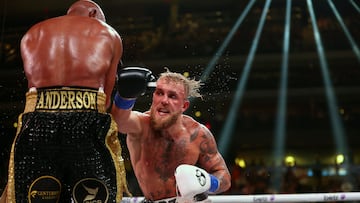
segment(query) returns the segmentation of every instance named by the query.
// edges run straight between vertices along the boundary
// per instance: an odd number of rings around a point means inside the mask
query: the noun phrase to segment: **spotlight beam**
[[[252,0],[247,6],[238,19],[232,28],[227,35],[224,41],[215,53],[211,60],[207,66],[201,77],[201,81],[206,81],[208,78],[210,74],[214,69],[217,62],[222,55],[225,49],[228,45],[236,32],[248,14],[251,8],[254,4],[256,0]]]
[[[252,7],[256,1],[257,0],[251,0],[246,7],[239,17],[234,25],[227,35],[223,42],[209,62],[206,67],[200,78],[200,81],[205,82],[208,78],[211,73],[214,69],[216,65],[217,62],[222,55],[225,49],[228,45],[236,32],[242,23]],[[193,102],[195,98],[190,98],[191,104],[192,107],[193,103]],[[188,108],[189,110],[193,108]]]
[[[223,42],[213,56],[210,61],[207,65],[204,71],[200,77],[200,81],[205,82],[209,77],[209,76],[214,69],[219,59],[222,55],[223,54],[225,49],[229,44],[231,40],[248,14],[251,8],[254,4],[256,0],[251,0],[245,8],[245,10],[244,10],[236,21],[234,25],[229,32],[225,38],[224,42]],[[190,98],[191,104],[189,105],[193,106],[195,98]],[[193,108],[188,108],[189,110]]]
[[[229,149],[230,139],[232,136],[237,116],[241,101],[246,85],[248,77],[254,58],[258,45],[259,40],[261,35],[269,8],[271,0],[267,0],[262,13],[259,24],[257,28],[255,36],[248,56],[240,79],[238,83],[236,91],[233,99],[225,122],[225,126],[223,128],[220,136],[219,145],[219,150],[222,155],[226,157]]]
[[[350,2],[359,13],[360,13],[360,8],[353,0],[349,0]]]
[[[321,38],[313,8],[312,2],[311,0],[307,0],[308,8],[310,14],[314,35],[315,40],[317,47],[317,51],[319,56],[320,64],[321,69],[322,73],[325,91],[327,99],[328,106],[328,110],[330,117],[331,121],[331,125],[334,139],[338,153],[341,153],[345,155],[348,155],[346,140],[343,126],[341,120],[339,116],[337,102],[334,93],[331,80],[328,69],[328,65],[326,60]]]
[[[345,34],[348,39],[357,58],[360,63],[360,52],[359,48],[356,43],[346,26],[343,20],[343,19],[334,5],[332,0],[328,0],[328,2],[337,19]]]
[[[281,161],[284,156],[285,141],[286,139],[285,135],[286,129],[286,112],[287,102],[288,66],[289,55],[290,39],[291,12],[291,0],[287,0],[284,32],[283,47],[283,54],[281,68],[281,77],[279,94],[279,98],[277,106],[277,113],[275,131],[275,138],[273,146],[273,156],[275,161],[275,165],[282,165]],[[282,171],[280,170],[275,170],[275,174],[273,174],[271,182],[273,188],[279,191],[280,186]]]

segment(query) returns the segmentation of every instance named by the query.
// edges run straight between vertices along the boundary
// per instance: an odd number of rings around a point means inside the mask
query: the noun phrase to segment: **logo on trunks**
[[[205,176],[201,171],[197,169],[196,172],[196,176],[198,180],[200,185],[203,186],[206,184],[206,180]]]
[[[97,94],[96,92],[76,90],[46,90],[38,92],[36,110],[61,110],[90,109],[97,110]]]
[[[108,190],[104,184],[103,182],[94,178],[87,178],[81,180],[77,182],[73,189],[73,198],[75,202],[76,203],[106,203],[108,200],[109,195]]]
[[[31,203],[50,202],[57,203],[59,200],[61,189],[61,185],[59,180],[54,177],[50,176],[41,176],[32,183],[29,189],[28,194],[28,201]]]

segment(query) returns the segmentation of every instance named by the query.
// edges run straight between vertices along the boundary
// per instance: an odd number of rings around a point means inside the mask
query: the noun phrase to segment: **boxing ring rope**
[[[335,193],[314,193],[292,194],[273,194],[251,195],[212,195],[208,198],[214,203],[241,203],[262,202],[270,202],[274,203],[279,202],[326,202],[349,201],[353,201],[360,200],[360,192],[339,192]],[[122,199],[122,203],[140,203],[143,199],[143,197],[125,197]]]

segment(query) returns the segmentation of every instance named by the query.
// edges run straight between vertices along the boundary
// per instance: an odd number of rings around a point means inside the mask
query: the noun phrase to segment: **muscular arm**
[[[134,111],[130,109],[125,110],[119,108],[114,105],[112,107],[111,113],[113,116],[118,126],[118,131],[125,134],[136,135],[140,134],[142,130],[141,123],[141,117],[142,113]]]
[[[147,85],[153,77],[151,71],[145,68],[135,67],[127,67],[129,68],[124,68],[118,71],[117,76],[117,92],[114,98],[114,104],[112,108],[112,113],[118,126],[119,132],[129,134],[131,137],[140,136],[143,130],[142,127],[149,125],[149,114],[142,113],[135,111],[131,111],[134,105],[137,97],[143,95],[146,91]]]
[[[216,193],[224,192],[230,188],[231,182],[231,176],[224,160],[222,156],[218,151],[216,142],[212,134],[205,126],[201,126],[201,129],[198,136],[201,141],[200,144],[200,154],[198,162],[198,166],[204,169],[211,174],[217,177],[220,183],[219,188]]]
[[[106,107],[109,107],[111,102],[110,103],[111,98],[111,94],[114,87],[116,77],[115,77],[118,65],[120,62],[122,56],[123,50],[122,42],[121,38],[116,31],[113,32],[114,36],[114,50],[113,57],[111,61],[110,68],[107,74],[106,73],[106,78],[104,86],[104,90],[107,96],[106,101]]]

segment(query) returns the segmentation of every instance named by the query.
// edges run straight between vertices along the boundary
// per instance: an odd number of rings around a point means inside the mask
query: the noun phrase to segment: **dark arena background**
[[[157,75],[166,68],[203,81],[202,92],[204,100],[194,100],[187,113],[211,129],[232,174],[232,188],[225,194],[317,193],[328,192],[352,192],[360,190],[360,0],[207,0],[202,1],[180,0],[96,0],[103,9],[108,23],[116,29],[122,37],[124,45],[123,66],[139,66],[148,67]],[[23,110],[27,83],[23,71],[19,48],[20,40],[29,27],[42,20],[65,14],[73,0],[50,1],[46,0],[0,0],[0,7],[0,193],[4,189],[7,179],[7,166],[11,144],[16,132],[17,117]],[[132,171],[125,143],[125,135],[118,135],[123,142],[123,151],[127,166],[130,189],[134,195],[142,196]],[[142,111],[149,109],[151,97],[150,92],[137,100],[135,109]]]

